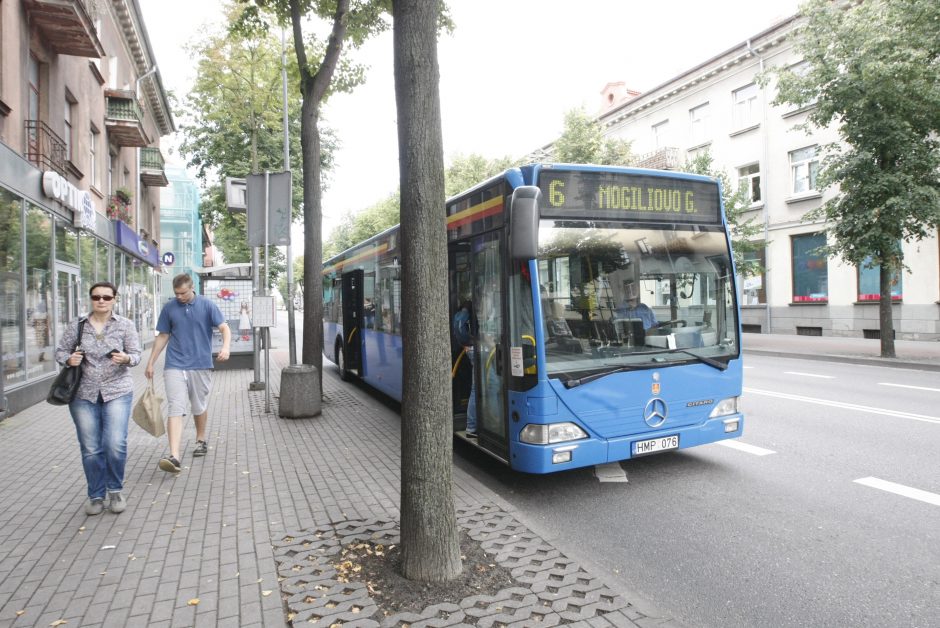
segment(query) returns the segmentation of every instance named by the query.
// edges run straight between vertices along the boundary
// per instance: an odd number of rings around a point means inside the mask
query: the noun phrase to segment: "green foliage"
[[[756,216],[744,217],[750,206],[746,189],[743,185],[735,189],[724,170],[714,167],[711,155],[705,152],[686,162],[681,169],[685,172],[703,175],[716,179],[720,182],[726,219],[731,229],[733,254],[737,272],[744,276],[757,276],[765,270],[754,259],[745,260],[746,254],[760,251],[768,244],[758,237],[762,234],[762,224],[757,222]]]
[[[630,142],[619,138],[605,138],[600,124],[590,116],[581,108],[567,111],[564,118],[564,130],[552,148],[553,160],[560,162],[582,164],[629,165],[633,159]]]
[[[847,6],[822,0],[813,0],[802,7],[806,20],[798,35],[797,48],[808,65],[805,72],[777,69],[778,95],[774,104],[812,105],[808,124],[821,128],[838,124],[841,143],[827,147],[819,182],[821,188],[838,185],[838,194],[805,219],[828,221],[829,240],[828,253],[841,255],[849,263],[860,264],[870,255],[885,272],[903,268],[903,255],[898,242],[922,240],[940,221],[940,85],[940,4],[933,0],[866,0]]]
[[[327,259],[399,223],[400,219],[400,193],[396,192],[358,213],[346,212],[340,225],[333,230],[324,245],[324,259]],[[457,154],[452,160],[450,167],[445,170],[445,193],[448,197],[459,193],[511,167],[514,163],[507,157],[489,160],[477,154],[465,156]]]
[[[509,156],[490,160],[478,154],[472,154],[465,156],[458,154],[451,159],[451,164],[445,171],[445,196],[450,197],[464,191],[513,166],[513,161]]]

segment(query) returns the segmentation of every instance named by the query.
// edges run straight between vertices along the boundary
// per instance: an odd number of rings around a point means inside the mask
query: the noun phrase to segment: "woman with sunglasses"
[[[81,450],[88,495],[84,508],[87,515],[99,515],[104,509],[106,495],[111,513],[122,513],[127,505],[122,493],[127,450],[128,421],[132,407],[133,383],[129,368],[140,364],[141,346],[138,333],[132,321],[112,313],[118,288],[109,282],[97,282],[89,290],[92,308],[83,329],[82,337],[78,338],[79,319],[69,324],[56,350],[57,363],[82,367],[82,379],[75,397],[69,406]]]

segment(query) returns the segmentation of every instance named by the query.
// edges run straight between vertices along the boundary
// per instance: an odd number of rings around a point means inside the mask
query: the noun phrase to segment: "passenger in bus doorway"
[[[473,374],[474,358],[474,342],[475,338],[472,302],[468,299],[464,299],[454,316],[452,326],[452,331],[455,341],[469,361],[471,372],[471,382],[468,403],[466,413],[467,418],[466,427],[466,435],[472,438],[476,436],[476,423],[475,378]],[[457,356],[458,363],[461,357]]]

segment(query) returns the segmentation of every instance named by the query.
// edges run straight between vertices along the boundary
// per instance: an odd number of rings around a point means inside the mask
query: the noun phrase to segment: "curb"
[[[745,354],[808,360],[846,363],[862,365],[913,370],[918,370],[940,372],[940,364],[928,362],[894,361],[889,358],[871,358],[867,357],[824,354],[808,354],[802,355],[791,352],[757,349],[744,349]]]

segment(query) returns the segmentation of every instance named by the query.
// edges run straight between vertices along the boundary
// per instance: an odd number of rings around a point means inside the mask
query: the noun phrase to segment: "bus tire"
[[[338,365],[340,377],[342,381],[349,381],[352,379],[351,374],[346,368],[342,344],[338,339],[335,345],[335,358],[334,362]]]

